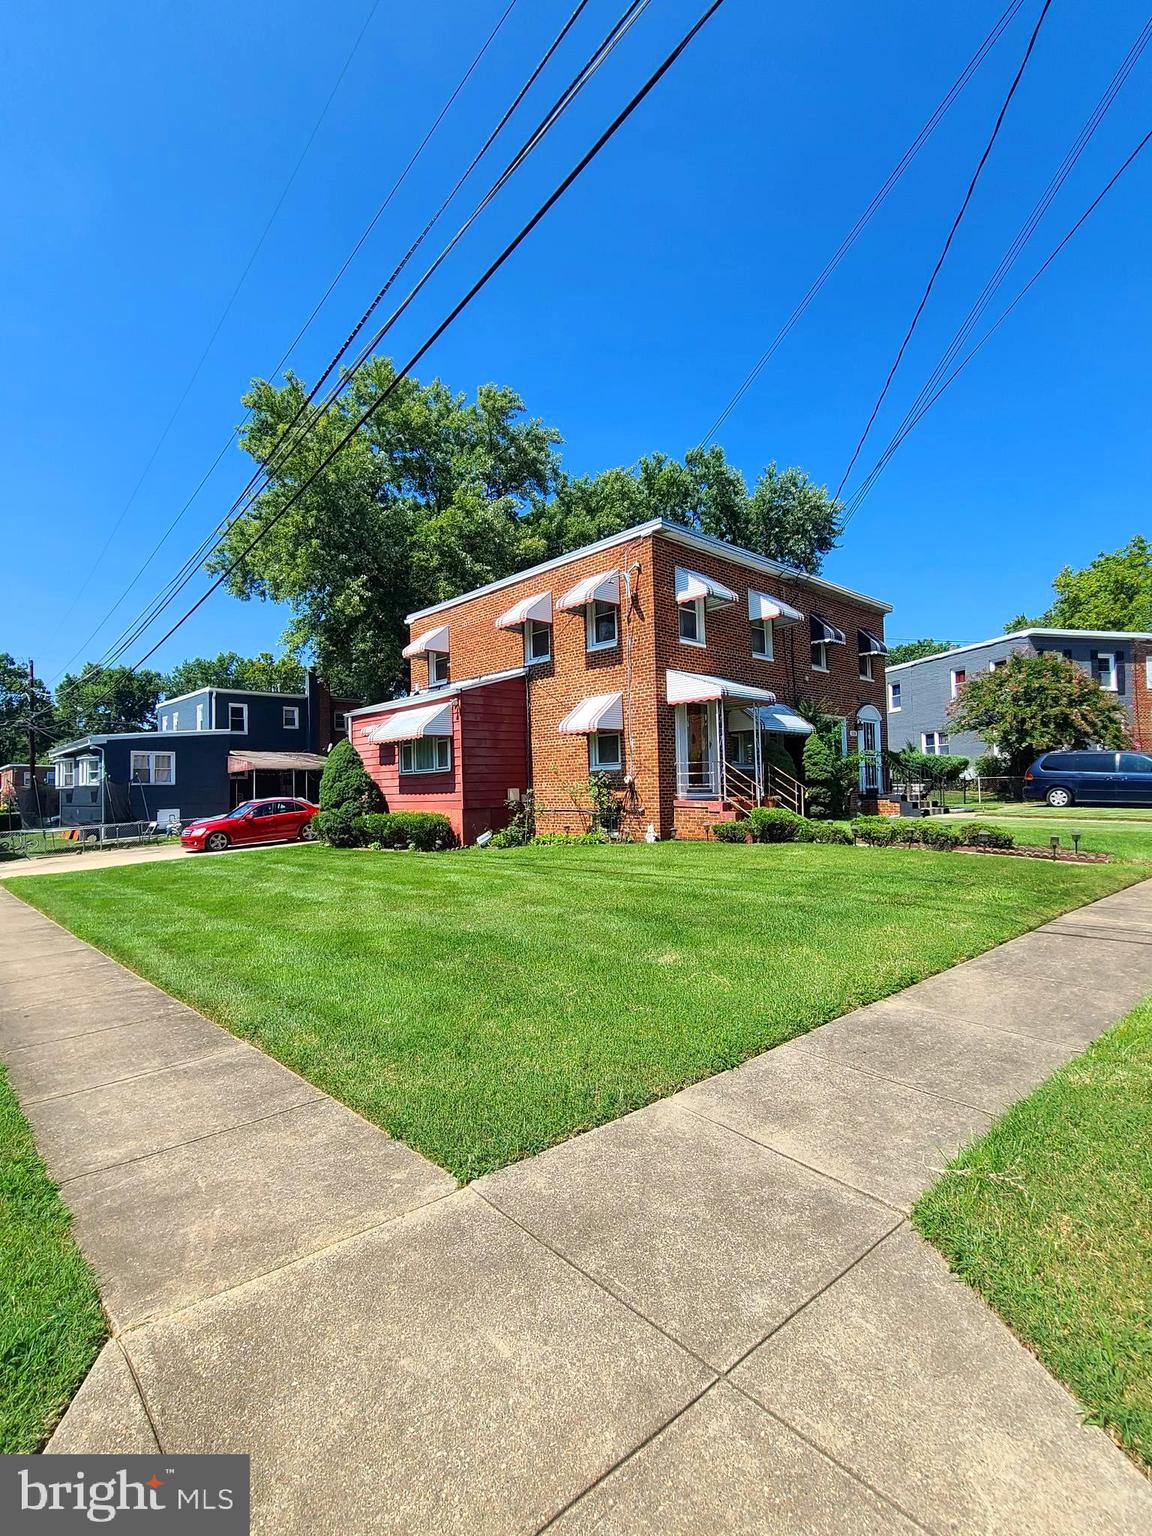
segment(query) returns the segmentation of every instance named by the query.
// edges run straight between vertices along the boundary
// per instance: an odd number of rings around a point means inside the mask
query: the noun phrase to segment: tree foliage
[[[928,638],[923,638],[891,646],[886,657],[886,666],[893,666],[901,663],[925,658],[940,654],[955,648],[955,641],[938,641]]]
[[[269,652],[262,652],[252,658],[244,658],[232,650],[211,658],[192,658],[181,663],[168,674],[164,684],[164,697],[178,697],[204,687],[270,692],[301,693],[305,687],[305,669],[299,661],[287,655],[276,658]]]
[[[852,792],[859,780],[860,754],[845,752],[842,745],[839,722],[822,719],[806,739],[803,751],[803,770],[806,789],[805,802],[808,814],[815,818],[840,818],[847,814]]]
[[[1122,705],[1081,668],[1054,651],[1034,655],[1015,651],[1002,666],[972,676],[949,707],[952,730],[976,732],[1007,762],[1007,773],[1021,776],[1036,756],[1045,751],[1091,747],[1118,748],[1126,743],[1128,720]]]
[[[0,653],[0,763],[27,762],[29,754],[29,724],[37,731],[37,760],[57,734],[51,694],[38,678],[29,690],[27,667],[21,664],[10,653]]]
[[[144,670],[135,672],[126,667],[103,668],[88,662],[79,674],[66,674],[55,691],[60,734],[68,739],[90,734],[120,732],[155,728],[156,705],[163,691],[164,679],[158,672]]]
[[[250,517],[235,523],[208,566],[216,574],[236,564],[227,581],[234,596],[285,601],[293,615],[283,640],[291,655],[308,650],[322,674],[339,691],[379,698],[404,683],[405,614],[659,515],[740,544],[806,571],[815,571],[839,535],[841,507],[799,470],[768,465],[751,492],[720,447],[691,450],[682,462],[657,453],[591,477],[565,477],[558,457],[559,432],[526,414],[522,399],[507,387],[483,385],[471,401],[440,383],[396,378],[390,361],[378,358],[367,365],[296,450],[284,455]],[[303,383],[291,376],[282,388],[258,380],[243,401],[252,413],[241,437],[246,450],[263,462],[275,449],[306,398]],[[379,409],[289,510],[286,504],[341,438],[374,403]],[[259,544],[243,555],[257,531],[279,519]]]
[[[349,740],[345,739],[333,745],[326,761],[319,789],[319,811],[314,821],[320,836],[335,846],[354,846],[360,838],[357,825],[361,818],[386,809],[380,790],[368,773],[359,754]]]
[[[1056,597],[1048,609],[1033,620],[1019,614],[1007,627],[1008,632],[1032,626],[1130,631],[1149,631],[1152,627],[1152,545],[1145,536],[1135,535],[1126,546],[1109,553],[1103,552],[1080,571],[1066,565],[1052,582]]]

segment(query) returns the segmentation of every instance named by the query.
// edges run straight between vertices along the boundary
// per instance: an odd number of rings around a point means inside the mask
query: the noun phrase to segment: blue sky
[[[0,253],[0,476],[7,555],[0,648],[29,655],[50,678],[86,640],[227,439],[247,380],[270,370],[368,220],[507,0],[444,0],[418,7],[346,0],[321,8],[290,0],[269,8],[212,0],[99,7],[63,0],[52,8],[25,8],[6,36],[0,159],[10,218]],[[679,456],[703,433],[1004,7],[993,3],[779,6],[728,0],[687,56],[421,368],[468,392],[488,379],[509,384],[564,435],[567,468],[590,473],[657,449]],[[827,575],[894,603],[888,634],[969,640],[996,633],[1015,612],[1043,608],[1054,573],[1148,529],[1150,292],[1150,150],[900,452],[826,565]],[[1040,8],[1031,0],[833,280],[719,435],[750,479],[772,457],[836,485],[890,363]],[[1132,0],[1085,6],[1056,0],[973,203],[870,445],[878,452],[1144,23]],[[570,10],[573,0],[520,0],[476,75],[294,358],[312,377],[467,160]],[[702,8],[702,0],[659,0],[396,332],[397,353],[416,345]],[[1147,129],[1150,48],[1004,289],[1013,294]],[[216,521],[247,477],[247,460],[233,449],[152,567],[84,654],[97,656]],[[155,659],[275,646],[283,614],[217,594]],[[123,509],[286,183],[356,35],[371,12],[366,34],[224,325],[102,565],[91,563]],[[617,0],[593,0],[550,80],[554,91],[617,15]]]

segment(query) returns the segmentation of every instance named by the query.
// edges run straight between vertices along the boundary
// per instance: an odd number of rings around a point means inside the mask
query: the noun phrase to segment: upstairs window
[[[618,640],[618,606],[610,602],[595,600],[585,605],[586,623],[586,650],[592,651],[614,647]]]
[[[767,619],[754,619],[750,622],[752,654],[759,658],[769,660],[774,659],[774,645],[772,621]]]
[[[705,602],[703,598],[698,598],[693,601],[679,604],[679,638],[683,643],[705,646]]]
[[[948,755],[950,750],[945,736],[939,731],[925,732],[921,734],[922,751],[928,755]]]
[[[228,729],[232,731],[246,733],[248,729],[248,708],[246,704],[233,702],[228,705]]]
[[[100,783],[101,773],[101,763],[99,757],[83,757],[78,760],[76,781],[79,786],[93,787]]]
[[[811,645],[811,666],[813,670],[825,672],[829,670],[827,645],[825,641],[812,640]]]
[[[75,776],[76,764],[74,759],[61,759],[56,766],[56,788],[72,788],[75,784]]]
[[[1113,692],[1118,691],[1118,673],[1116,653],[1108,652],[1098,652],[1094,661],[1094,674],[1101,688]]]
[[[204,704],[198,703],[195,707],[195,729],[201,732],[204,728]]]
[[[901,682],[890,682],[888,686],[889,702],[888,707],[890,712],[899,712],[901,708]]]
[[[956,699],[966,682],[966,669],[962,668],[951,669],[950,678],[950,689],[952,699]]]
[[[450,676],[450,658],[448,653],[442,652],[428,651],[428,674],[430,687],[448,683]]]
[[[175,783],[175,754],[170,752],[132,752],[130,760],[130,777],[133,782],[144,784],[170,785]]]
[[[298,706],[282,706],[282,724],[284,729],[298,729],[300,722],[300,711]]]
[[[552,624],[540,620],[529,619],[524,626],[525,663],[543,662],[550,660],[552,655]]]
[[[167,732],[170,728],[170,716],[166,713],[161,716],[161,732]]]
[[[421,738],[400,743],[400,772],[404,774],[442,772],[451,769],[451,738],[443,736]]]
[[[340,711],[336,711],[333,718],[334,730],[337,734],[346,734],[346,716],[344,712]]]

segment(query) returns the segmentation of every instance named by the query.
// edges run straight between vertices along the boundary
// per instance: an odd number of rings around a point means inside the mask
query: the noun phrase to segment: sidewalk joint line
[[[88,1093],[96,1093],[129,1082],[144,1080],[171,1070],[178,1070],[229,1054],[227,1045],[214,1046],[201,1054],[137,1072],[132,1072],[106,1081],[56,1093],[24,1098],[22,1102],[30,1106],[56,1102]]]

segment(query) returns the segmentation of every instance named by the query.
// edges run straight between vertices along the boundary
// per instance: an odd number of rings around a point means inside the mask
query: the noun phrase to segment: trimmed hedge
[[[455,847],[457,840],[449,818],[441,814],[430,812],[384,812],[358,816],[355,823],[356,842],[360,846],[377,846],[388,849],[405,849],[429,852],[440,851]]]
[[[948,851],[963,846],[977,846],[977,834],[988,833],[988,846],[1003,849],[1015,846],[1012,834],[980,823],[950,824],[936,818],[911,818],[868,816],[856,818],[851,824],[851,832],[856,841],[873,846],[921,846],[940,851]]]
[[[604,830],[595,830],[583,833],[568,833],[560,832],[537,834],[531,838],[531,846],[574,846],[605,845],[615,841]]]
[[[713,838],[718,841],[728,843],[747,843],[751,837],[748,821],[744,819],[734,821],[720,822],[711,825],[710,830]]]
[[[852,840],[848,833],[838,826],[805,818],[783,808],[758,807],[749,812],[748,817],[732,822],[713,823],[710,830],[715,840],[737,843],[751,841],[769,843],[796,842],[830,844],[850,844]]]

